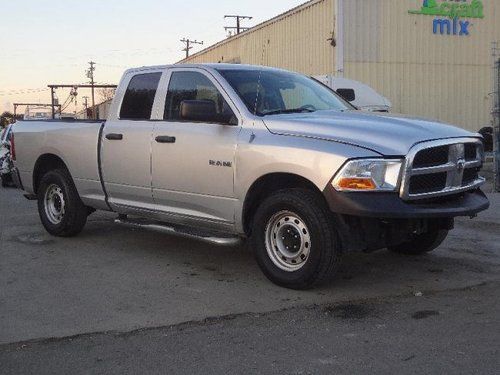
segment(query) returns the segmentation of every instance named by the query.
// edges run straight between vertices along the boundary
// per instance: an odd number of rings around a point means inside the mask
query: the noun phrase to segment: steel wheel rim
[[[288,272],[293,272],[299,270],[306,264],[310,254],[311,244],[310,232],[304,221],[296,214],[289,211],[281,211],[272,216],[268,222],[265,232],[266,248],[269,257],[276,266],[281,269]]]
[[[64,196],[62,190],[58,185],[52,184],[47,189],[45,193],[44,200],[44,207],[45,213],[47,218],[52,224],[57,225],[61,223],[63,219],[65,212],[65,203]]]

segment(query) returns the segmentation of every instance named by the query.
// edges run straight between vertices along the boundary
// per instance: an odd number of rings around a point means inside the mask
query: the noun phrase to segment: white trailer
[[[315,79],[326,85],[334,90],[352,104],[361,110],[373,112],[390,112],[392,108],[392,103],[385,97],[366,84],[354,80],[326,75],[322,75],[320,76],[314,76]]]

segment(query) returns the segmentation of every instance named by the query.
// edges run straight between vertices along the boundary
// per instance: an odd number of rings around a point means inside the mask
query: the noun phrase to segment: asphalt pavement
[[[497,373],[499,369],[500,325],[500,194],[489,194],[493,207],[473,220],[461,218],[441,248],[425,257],[407,257],[383,251],[370,254],[348,254],[337,277],[330,285],[310,291],[298,292],[277,287],[264,278],[246,246],[223,248],[161,234],[120,227],[113,223],[114,214],[94,213],[82,235],[72,239],[54,238],[45,233],[38,219],[36,203],[25,200],[19,191],[0,188],[0,374],[33,373],[274,373],[278,374],[357,373]]]

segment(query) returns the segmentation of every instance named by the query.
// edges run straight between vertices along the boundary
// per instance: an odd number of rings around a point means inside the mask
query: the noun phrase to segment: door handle
[[[122,140],[123,138],[123,134],[111,133],[110,133],[105,136],[107,140]]]
[[[176,137],[168,136],[158,136],[155,138],[156,142],[161,143],[175,143],[176,141]]]

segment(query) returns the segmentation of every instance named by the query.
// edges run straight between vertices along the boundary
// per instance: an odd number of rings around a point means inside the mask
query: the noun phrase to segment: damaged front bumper
[[[479,189],[458,194],[425,200],[415,201],[403,201],[397,193],[367,192],[358,193],[356,192],[339,192],[330,186],[323,192],[331,211],[339,214],[362,217],[398,219],[429,218],[450,218],[462,216],[475,216],[480,212],[488,209],[490,204],[488,199],[484,193]]]

